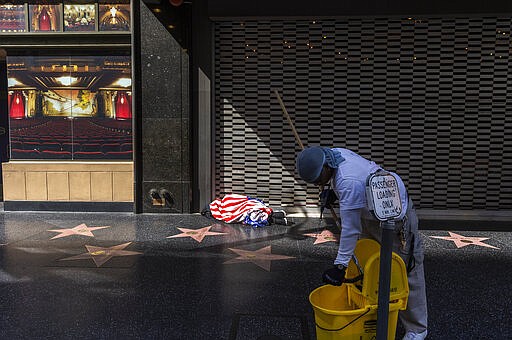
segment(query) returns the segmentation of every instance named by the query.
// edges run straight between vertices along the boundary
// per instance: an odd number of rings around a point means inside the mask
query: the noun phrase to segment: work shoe
[[[422,340],[426,338],[428,332],[426,330],[420,333],[408,332],[407,332],[403,338],[403,340]]]
[[[292,220],[286,216],[286,212],[282,210],[274,210],[271,216],[271,223],[282,225],[286,225],[286,226],[294,224]]]

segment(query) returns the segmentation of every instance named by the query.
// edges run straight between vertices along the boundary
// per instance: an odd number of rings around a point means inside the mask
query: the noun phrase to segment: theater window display
[[[26,13],[24,5],[4,4],[0,4],[0,32],[4,33],[5,32],[9,33],[24,32],[27,30],[26,25],[26,21],[25,17]]]
[[[129,0],[12,0],[8,2],[0,1],[0,78],[0,110],[3,118],[0,122],[0,142],[3,198],[5,210],[44,210],[131,211],[133,207],[134,184],[132,116],[131,4]]]
[[[62,2],[56,1],[43,1],[39,2],[15,1],[5,3],[0,1],[0,33],[9,33],[30,32],[34,33],[91,32],[129,32],[131,28],[130,18],[131,16],[130,1],[91,1],[81,2],[66,1]]]
[[[99,27],[98,27],[100,31],[130,31],[130,4],[99,4]]]
[[[38,4],[34,5],[30,4],[29,7],[30,31],[33,32],[58,32],[62,31],[61,16],[62,18],[62,5],[58,5]]]
[[[64,31],[96,31],[96,8],[95,4],[78,4],[64,3]]]
[[[132,129],[131,62],[129,56],[7,56],[8,80],[8,96],[10,128],[10,159],[132,159]]]

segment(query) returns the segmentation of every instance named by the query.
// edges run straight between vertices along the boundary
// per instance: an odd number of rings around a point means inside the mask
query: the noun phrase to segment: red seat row
[[[18,149],[43,151],[44,150],[77,152],[75,151],[94,152],[104,152],[102,153],[113,151],[132,151],[132,143],[107,143],[103,144],[95,143],[88,143],[84,144],[76,143],[58,143],[50,142],[46,143],[30,142],[11,141],[11,148]]]
[[[102,152],[96,152],[76,151],[78,152],[60,151],[44,150],[42,151],[36,150],[14,149],[14,147],[11,151],[11,158],[18,159],[89,159],[132,159],[132,151],[113,151],[104,153]]]

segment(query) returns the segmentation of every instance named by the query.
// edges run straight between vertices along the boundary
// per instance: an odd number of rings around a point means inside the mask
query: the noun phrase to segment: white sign
[[[397,180],[391,173],[383,172],[378,172],[370,176],[367,181],[367,199],[370,209],[378,220],[383,221],[394,219],[400,216],[402,208],[399,190]]]

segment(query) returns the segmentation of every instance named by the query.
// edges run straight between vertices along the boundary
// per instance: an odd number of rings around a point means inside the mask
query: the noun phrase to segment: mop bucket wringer
[[[375,240],[363,239],[358,241],[354,253],[356,259],[350,262],[346,274],[346,278],[353,278],[364,272],[362,281],[354,283],[345,283],[341,286],[324,285],[312,291],[309,296],[309,300],[313,308],[315,317],[317,340],[371,340],[376,338],[377,323],[378,293],[380,261],[380,246]],[[392,253],[390,295],[388,329],[388,339],[395,339],[398,311],[406,309],[409,290],[405,263],[396,253]]]

